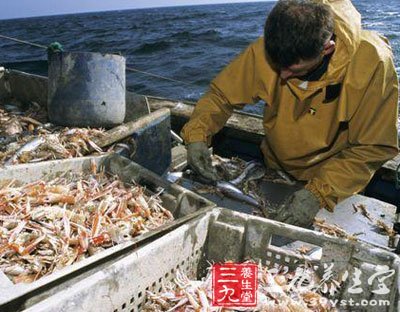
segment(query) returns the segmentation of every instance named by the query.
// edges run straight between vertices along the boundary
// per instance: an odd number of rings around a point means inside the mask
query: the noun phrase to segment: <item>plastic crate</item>
[[[167,182],[152,172],[137,164],[116,154],[93,157],[89,157],[43,162],[37,164],[17,165],[0,170],[0,181],[15,180],[27,183],[41,179],[50,179],[67,171],[76,172],[84,172],[90,170],[94,161],[99,169],[104,166],[106,171],[118,175],[123,181],[128,183],[133,180],[139,184],[146,187],[146,192],[152,194],[164,190],[161,194],[162,204],[165,208],[171,211],[174,216],[175,220],[147,233],[137,236],[133,240],[116,245],[83,260],[62,269],[29,284],[14,284],[0,271],[0,311],[17,311],[28,300],[34,301],[47,296],[63,288],[63,283],[72,279],[73,283],[80,279],[92,274],[108,262],[122,256],[133,249],[158,237],[173,229],[192,218],[202,211],[207,211],[215,207],[213,203],[188,190],[183,188],[178,185]]]
[[[352,284],[350,278],[345,282],[338,297],[342,300],[353,299],[355,303],[364,300],[388,300],[391,306],[379,307],[360,307],[352,306],[348,309],[341,307],[339,311],[398,311],[399,266],[400,260],[398,256],[392,253],[364,243],[343,240],[325,235],[321,233],[235,212],[221,208],[216,208],[199,216],[162,237],[122,258],[85,279],[70,285],[62,291],[35,305],[29,307],[26,311],[89,311],[109,311],[113,312],[126,311],[140,311],[146,301],[146,289],[159,294],[163,282],[173,280],[176,270],[181,270],[193,278],[204,277],[206,267],[212,262],[218,262],[226,260],[240,261],[252,259],[269,266],[279,265],[293,269],[303,262],[308,261],[317,267],[335,262],[335,271],[348,270],[351,274],[357,267],[363,274],[362,282],[363,294],[349,296],[347,291]],[[323,250],[319,259],[314,259],[271,245],[271,238],[277,235],[319,246]],[[376,295],[370,291],[377,285],[367,285],[367,278],[379,265],[386,265],[395,271],[394,275],[384,281],[390,289],[390,293],[386,295]]]

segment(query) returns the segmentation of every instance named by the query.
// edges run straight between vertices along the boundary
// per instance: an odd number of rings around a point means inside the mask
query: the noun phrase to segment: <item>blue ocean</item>
[[[275,2],[258,2],[252,3],[192,6],[129,10],[6,20],[0,20],[0,34],[30,41],[47,46],[50,42],[59,41],[67,51],[85,51],[111,53],[120,53],[126,57],[128,66],[144,71],[186,82],[191,84],[167,81],[137,73],[127,72],[127,85],[129,90],[138,93],[175,99],[196,101],[206,90],[209,83],[215,75],[251,42],[262,34],[266,17]],[[362,14],[364,28],[378,31],[388,37],[394,50],[397,71],[400,72],[400,0],[375,1],[369,0],[355,0],[354,4]],[[47,56],[44,50],[0,39],[0,65],[42,75],[47,75]]]

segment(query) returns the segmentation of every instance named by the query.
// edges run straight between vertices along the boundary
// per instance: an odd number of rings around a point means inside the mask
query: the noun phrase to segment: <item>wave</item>
[[[163,14],[162,18],[158,19],[157,22],[170,22],[172,19],[174,22],[178,21],[189,20],[207,18],[207,20],[210,16],[210,12],[196,12],[198,13],[184,14],[175,14],[177,13],[171,14]]]
[[[184,40],[194,40],[213,41],[218,41],[223,38],[222,37],[220,32],[214,29],[210,30],[199,32],[186,31],[182,31],[172,34],[169,38]]]
[[[144,54],[151,53],[159,51],[165,50],[171,47],[171,42],[166,41],[162,40],[163,41],[159,41],[151,43],[145,43],[141,45],[136,49],[135,48],[134,53]]]
[[[127,73],[128,86],[138,92],[157,95],[172,98],[189,98],[194,100],[203,93],[214,76],[252,41],[262,34],[263,26],[268,9],[273,6],[272,2],[251,3],[162,8],[43,17],[14,20],[0,20],[0,33],[25,40],[46,45],[54,41],[60,41],[67,51],[107,52],[112,53],[121,52],[135,67],[143,69],[159,69],[161,74],[195,82],[190,88],[143,75]],[[385,7],[381,2],[374,0],[354,0],[354,4],[361,13],[363,25],[387,36],[390,40],[395,56],[396,69],[400,74],[400,9],[400,0],[385,0]],[[47,74],[46,52],[0,39],[0,65],[37,74]]]

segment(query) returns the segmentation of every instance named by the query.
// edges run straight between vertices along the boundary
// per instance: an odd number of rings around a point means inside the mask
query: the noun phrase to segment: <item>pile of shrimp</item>
[[[83,156],[92,152],[97,152],[101,153],[102,149],[95,144],[96,139],[102,138],[105,134],[105,129],[77,128],[71,128],[56,126],[48,122],[47,117],[47,112],[41,108],[38,104],[32,103],[27,109],[23,109],[20,105],[13,105],[8,108],[0,106],[0,165],[13,165],[23,163],[37,162],[46,160],[63,159]]]
[[[52,131],[44,131],[39,135],[26,135],[14,142],[10,143],[6,146],[2,146],[3,151],[0,151],[0,164],[7,165],[12,165],[24,163],[33,163],[47,160],[64,159],[83,156],[95,152],[101,153],[104,151],[94,143],[95,139],[100,138],[105,135],[105,131],[100,129],[80,128],[63,128],[62,130]]]
[[[4,183],[0,190],[0,269],[15,283],[29,283],[60,269],[88,257],[114,245],[127,241],[138,235],[147,232],[173,220],[172,214],[163,207],[159,194],[147,195],[144,188],[133,183],[129,185],[123,183],[119,178],[107,174],[93,167],[90,173],[83,174],[67,173],[62,176],[49,181],[40,180],[29,184],[19,185],[13,181]]]
[[[259,311],[278,312],[333,312],[337,311],[320,292],[306,287],[294,287],[295,272],[288,272],[284,273],[278,270],[259,265],[258,274],[257,305],[254,307],[240,308],[229,307],[231,308],[216,307],[212,305],[212,276],[211,272],[203,281],[195,280],[191,280],[184,274],[178,270],[175,277],[174,282],[163,286],[163,291],[158,295],[147,290],[147,302],[142,311],[147,312],[173,312],[192,312],[196,311],[207,312]],[[313,279],[317,284],[320,280],[311,268],[303,268],[302,272],[306,274],[308,279]]]

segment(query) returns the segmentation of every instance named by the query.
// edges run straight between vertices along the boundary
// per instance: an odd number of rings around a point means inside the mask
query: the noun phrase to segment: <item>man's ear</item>
[[[329,55],[333,53],[335,49],[335,41],[333,40],[329,40],[325,45],[324,43],[324,48],[322,52],[323,55],[326,56],[324,55]]]

